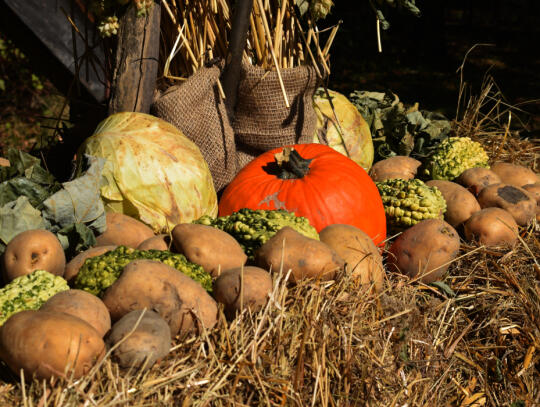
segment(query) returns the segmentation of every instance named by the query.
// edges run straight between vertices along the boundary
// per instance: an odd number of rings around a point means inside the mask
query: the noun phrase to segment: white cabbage
[[[152,227],[156,233],[169,231],[177,224],[190,222],[204,215],[217,216],[217,198],[209,168],[198,147],[174,126],[156,117],[142,113],[126,112],[112,115],[100,123],[92,136],[87,139],[81,147],[78,158],[85,154],[105,158],[107,161],[103,170],[104,182],[101,188],[101,195],[107,211],[123,213],[138,219]]]
[[[335,91],[329,90],[329,94],[331,98],[335,110],[335,114],[324,90],[318,90],[314,97],[314,107],[317,117],[317,130],[313,139],[313,143],[323,143],[327,142],[330,147],[347,156],[361,166],[368,172],[372,165],[374,158],[374,149],[371,132],[369,126],[357,109],[345,96]],[[337,126],[336,115],[340,125],[341,126]]]

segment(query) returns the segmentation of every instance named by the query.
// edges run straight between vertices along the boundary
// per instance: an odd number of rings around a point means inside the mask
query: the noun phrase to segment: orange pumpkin
[[[265,152],[242,169],[224,191],[219,206],[219,216],[226,216],[243,208],[272,210],[277,209],[284,209],[307,218],[314,227],[319,231],[331,224],[348,224],[359,228],[369,235],[378,246],[386,237],[386,218],[381,198],[376,186],[364,169],[356,163],[328,146],[317,144],[299,144]]]

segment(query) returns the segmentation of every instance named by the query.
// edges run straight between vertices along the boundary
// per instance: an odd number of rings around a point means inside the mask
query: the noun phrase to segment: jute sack
[[[313,106],[313,96],[317,86],[317,78],[314,68],[309,66],[303,66],[280,70],[287,96],[290,104],[290,108],[286,107],[278,76],[276,71],[267,71],[260,67],[244,63],[242,67],[234,119],[232,124],[236,139],[238,170],[264,151],[290,144],[300,144],[312,142],[316,129],[317,118]]]
[[[203,67],[186,80],[183,84],[171,87],[164,92],[156,95],[152,108],[152,113],[177,127],[198,146],[210,169],[216,191],[219,191],[230,182],[236,173],[236,150],[233,130],[227,115],[225,104],[218,91],[217,82],[221,72],[220,67],[216,65],[211,67]]]

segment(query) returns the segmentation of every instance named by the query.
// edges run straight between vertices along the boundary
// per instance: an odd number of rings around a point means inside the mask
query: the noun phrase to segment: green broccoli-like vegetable
[[[139,250],[122,246],[120,246],[113,250],[96,257],[88,258],[80,269],[75,279],[74,284],[75,288],[82,289],[95,295],[99,296],[118,279],[124,267],[133,260],[145,259],[159,261],[173,267],[201,284],[209,293],[212,289],[212,280],[210,275],[199,265],[190,262],[181,254],[172,253],[168,251],[154,250]]]
[[[430,187],[420,180],[416,179],[407,180],[399,179],[391,179],[376,183],[382,199],[386,215],[389,228],[396,230],[407,228],[425,219],[442,218],[446,210],[446,202],[440,191],[435,187]]]
[[[449,137],[441,142],[433,153],[428,158],[424,164],[423,175],[434,180],[453,180],[463,173],[465,170],[476,167],[484,167],[489,168],[488,164],[489,158],[486,152],[480,143],[473,141],[467,137]]]
[[[0,327],[12,315],[17,312],[25,310],[34,310],[38,309],[51,297],[57,293],[69,289],[67,281],[62,278],[44,270],[37,270],[29,274],[22,276],[16,278],[0,289]]]
[[[196,223],[215,227],[228,233],[234,237],[239,243],[248,257],[253,260],[255,251],[265,243],[283,227],[288,226],[307,237],[319,240],[318,234],[315,228],[310,224],[308,219],[303,217],[297,217],[294,213],[283,210],[253,210],[244,208],[230,215],[216,218],[215,219],[209,216],[204,216],[193,222]]]

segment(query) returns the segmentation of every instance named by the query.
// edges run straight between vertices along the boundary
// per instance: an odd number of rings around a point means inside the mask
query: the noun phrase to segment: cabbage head
[[[105,205],[106,211],[123,213],[138,219],[152,227],[156,233],[169,231],[177,224],[190,222],[204,215],[217,216],[217,198],[209,168],[198,147],[174,126],[156,117],[147,114],[132,112],[124,112],[111,115],[99,124],[93,135],[86,140],[81,147],[77,157],[85,154],[105,158],[107,161],[103,170],[104,181],[101,187],[101,196]]]
[[[328,91],[334,107],[335,114],[324,90],[319,88],[314,96],[314,107],[317,117],[317,129],[313,139],[313,143],[318,143],[327,144],[335,150],[347,156],[361,166],[368,172],[372,165],[374,158],[374,149],[370,127],[359,112],[357,108],[351,103],[347,97],[335,91],[330,90]]]

